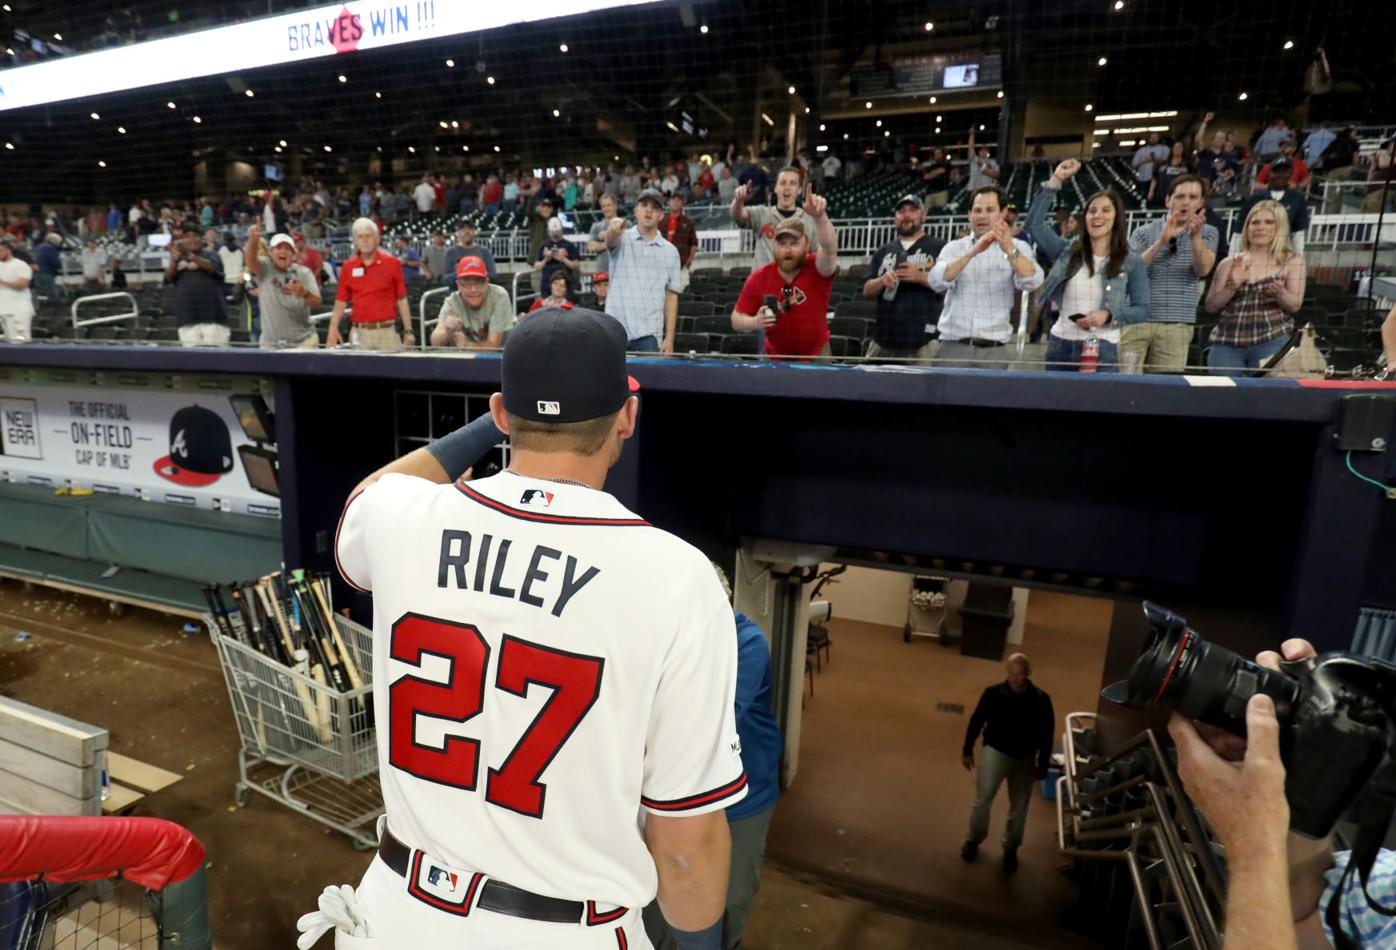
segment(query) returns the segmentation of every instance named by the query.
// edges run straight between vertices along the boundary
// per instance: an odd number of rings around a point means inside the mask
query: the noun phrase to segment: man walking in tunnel
[[[982,730],[985,740],[978,765],[976,798],[970,816],[969,830],[960,855],[966,861],[974,861],[980,844],[988,835],[991,806],[1001,784],[1008,781],[1009,813],[1002,838],[1004,869],[1011,873],[1018,868],[1017,850],[1023,839],[1033,781],[1045,777],[1050,760],[1055,724],[1050,696],[1030,681],[1031,665],[1027,656],[1016,652],[1006,660],[1007,675],[1004,682],[985,688],[970,720],[964,740],[962,762],[966,770],[975,771],[974,748]]]

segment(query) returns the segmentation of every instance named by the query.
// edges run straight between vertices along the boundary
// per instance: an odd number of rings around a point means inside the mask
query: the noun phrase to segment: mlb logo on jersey
[[[554,497],[554,493],[539,489],[528,489],[523,492],[520,500],[520,504],[537,508],[549,508]]]
[[[474,897],[483,874],[463,872],[438,863],[420,851],[414,853],[412,873],[407,877],[408,894],[437,909],[463,916],[469,915]]]
[[[559,415],[561,411],[559,402],[555,401],[540,401],[537,402],[537,410],[540,415]]]

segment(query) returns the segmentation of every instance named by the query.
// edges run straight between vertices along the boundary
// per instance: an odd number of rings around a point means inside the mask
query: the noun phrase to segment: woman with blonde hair
[[[1256,203],[1247,216],[1242,229],[1241,254],[1224,259],[1219,265],[1204,304],[1207,312],[1222,314],[1211,334],[1207,365],[1224,374],[1235,375],[1240,371],[1258,369],[1281,349],[1294,331],[1293,316],[1304,300],[1306,277],[1303,256],[1291,247],[1288,217],[1283,205],[1270,199]]]

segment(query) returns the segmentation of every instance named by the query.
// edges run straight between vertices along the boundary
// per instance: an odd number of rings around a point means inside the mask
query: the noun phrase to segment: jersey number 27
[[[449,674],[445,684],[408,674],[393,682],[389,692],[390,721],[389,764],[424,780],[471,791],[477,790],[481,748],[480,740],[448,735],[441,748],[417,743],[416,722],[419,715],[462,724],[482,713],[491,646],[475,626],[408,613],[393,624],[389,651],[393,659],[418,667],[426,654],[441,657],[448,662]],[[543,816],[547,787],[538,779],[594,704],[599,694],[605,660],[550,648],[506,635],[502,639],[493,687],[523,698],[534,685],[552,690],[552,694],[498,769],[488,769],[484,796],[489,803],[538,819]]]

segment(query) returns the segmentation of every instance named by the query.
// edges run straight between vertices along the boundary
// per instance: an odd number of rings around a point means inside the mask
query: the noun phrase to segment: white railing
[[[133,320],[139,316],[139,307],[135,297],[131,293],[117,291],[109,293],[87,296],[76,299],[71,306],[71,314],[75,337],[79,328],[84,327]],[[79,308],[97,302],[122,298],[130,303],[130,312],[91,318],[79,320]]]
[[[423,293],[418,304],[420,329],[419,338],[419,347],[424,350],[428,348],[428,335],[429,327],[435,325],[437,321],[435,319],[428,321],[427,314],[427,305],[428,299],[442,298],[443,302],[452,289],[445,287],[437,287]]]

